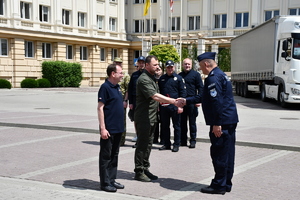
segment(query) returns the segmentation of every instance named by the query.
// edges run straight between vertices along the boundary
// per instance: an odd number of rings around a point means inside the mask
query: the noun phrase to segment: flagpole
[[[170,7],[170,15],[171,17],[170,17],[170,43],[172,45],[172,8]],[[171,3],[169,2],[171,7]],[[169,0],[170,1],[170,0]],[[172,5],[173,6],[173,5]]]
[[[180,67],[181,69],[182,59],[182,28],[181,26],[180,28]],[[181,7],[180,14],[180,23],[182,27],[183,20],[182,17],[183,8],[182,7],[183,5],[182,0],[181,0],[181,4],[180,9]]]
[[[149,18],[150,16],[149,24],[150,22],[150,52],[152,49],[152,30],[153,32],[152,27],[152,13],[151,0],[150,3],[150,13]]]

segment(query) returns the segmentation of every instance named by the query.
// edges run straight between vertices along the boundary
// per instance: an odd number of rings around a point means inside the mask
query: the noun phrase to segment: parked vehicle
[[[300,16],[277,16],[243,34],[231,40],[231,79],[235,85],[236,90],[236,94],[244,97],[248,97],[253,93],[260,93],[261,101],[266,101],[270,98],[278,101],[282,107],[286,107],[290,103],[300,103]]]

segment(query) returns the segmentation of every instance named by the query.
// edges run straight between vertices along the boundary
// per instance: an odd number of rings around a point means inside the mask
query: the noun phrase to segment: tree
[[[230,48],[227,48],[223,49],[219,52],[218,57],[218,65],[222,71],[223,70],[225,72],[230,72],[231,70],[231,53]]]
[[[167,44],[160,44],[162,45],[157,45],[153,47],[151,51],[150,50],[149,55],[153,55],[157,57],[160,62],[162,62],[164,68],[166,61],[171,60],[175,63],[178,63],[180,58],[179,59],[179,55],[176,49],[173,45]]]

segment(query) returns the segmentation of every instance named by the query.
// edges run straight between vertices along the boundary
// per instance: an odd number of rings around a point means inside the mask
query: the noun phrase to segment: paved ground
[[[185,200],[198,199],[298,199],[300,195],[299,169],[300,165],[300,134],[299,125],[300,117],[299,108],[282,109],[273,102],[262,102],[257,99],[236,98],[240,120],[237,130],[236,165],[232,191],[223,196],[203,194],[199,192],[200,188],[209,184],[213,174],[213,170],[209,153],[208,128],[204,123],[201,111],[197,121],[198,131],[198,141],[196,149],[181,148],[177,154],[170,151],[158,151],[158,145],[154,146],[151,155],[151,171],[159,176],[159,180],[149,183],[143,183],[133,180],[133,159],[134,151],[131,140],[134,135],[133,124],[128,121],[128,133],[126,145],[120,149],[118,181],[125,185],[125,189],[113,194],[107,193],[99,190],[98,164],[99,142],[97,115],[96,111],[97,103],[97,88],[55,88],[53,89],[22,89],[0,90],[0,199],[117,199],[181,199]]]

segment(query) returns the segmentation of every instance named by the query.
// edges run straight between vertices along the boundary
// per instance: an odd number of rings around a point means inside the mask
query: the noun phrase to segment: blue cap
[[[174,62],[172,60],[168,60],[165,65],[166,65],[166,67],[170,66],[174,66]]]
[[[140,56],[137,61],[141,61],[139,60],[144,61],[145,61],[145,57],[144,56]]]
[[[215,60],[215,58],[216,52],[206,52],[202,54],[201,54],[197,57],[198,61],[199,62],[204,59],[210,59]]]

